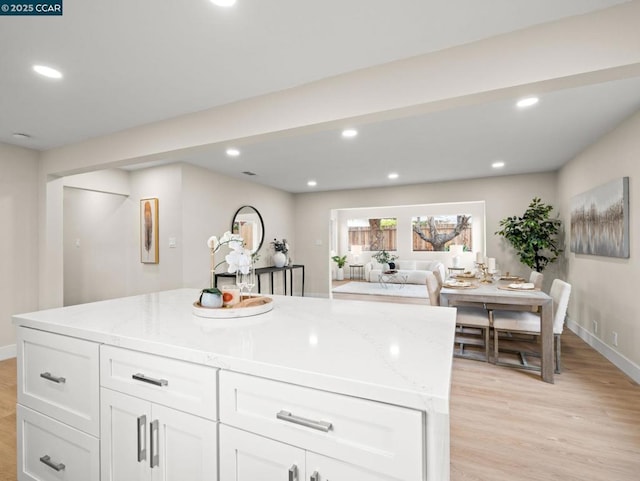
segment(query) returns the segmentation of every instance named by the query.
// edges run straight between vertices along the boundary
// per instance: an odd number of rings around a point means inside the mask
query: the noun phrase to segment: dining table
[[[484,307],[490,304],[492,309],[500,309],[502,305],[506,310],[509,306],[518,305],[539,307],[541,322],[540,336],[541,340],[541,377],[544,382],[554,383],[553,334],[553,299],[547,294],[541,290],[535,289],[522,289],[508,281],[493,280],[489,282],[482,282],[476,278],[467,282],[462,282],[457,286],[449,286],[445,283],[440,292],[440,305],[455,307],[456,303],[474,303]]]

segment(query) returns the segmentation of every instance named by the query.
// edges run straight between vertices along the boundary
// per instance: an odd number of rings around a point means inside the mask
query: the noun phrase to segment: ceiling
[[[320,2],[239,0],[235,6],[225,10],[205,0],[135,0],[65,0],[62,17],[0,17],[0,45],[12,47],[0,49],[0,142],[46,150],[285,89],[356,70],[443,49],[539,24],[620,4],[625,0],[493,0],[482,2],[475,0],[405,0],[393,2],[378,0],[324,0]],[[317,180],[316,190],[346,189],[555,170],[640,107],[640,78],[635,78],[541,94],[539,104],[525,111],[514,108],[514,99],[359,125],[356,138],[344,139],[333,128],[238,144],[242,154],[231,163],[220,147],[179,159],[237,177],[293,192],[308,192],[307,180]],[[30,70],[36,62],[60,69],[65,76],[61,81],[39,77]],[[490,163],[502,159],[506,165],[500,172],[491,170]],[[400,176],[391,182],[386,175],[394,170]],[[13,137],[14,132],[28,134],[28,139]],[[246,177],[243,171],[254,172],[256,176]]]

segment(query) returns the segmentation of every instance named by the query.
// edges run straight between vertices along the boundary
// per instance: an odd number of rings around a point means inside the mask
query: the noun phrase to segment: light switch
[[[176,238],[172,238],[174,237],[170,238],[169,239],[169,248],[175,248],[176,246]]]
[[[317,246],[321,246],[322,244],[322,240],[320,239],[316,239],[315,244]]]
[[[75,240],[75,247],[78,248],[80,247],[80,240],[79,238]]]

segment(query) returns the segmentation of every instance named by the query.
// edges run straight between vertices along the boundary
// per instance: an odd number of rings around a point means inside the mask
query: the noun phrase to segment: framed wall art
[[[155,264],[159,263],[158,222],[159,224],[158,209],[158,198],[147,198],[140,200],[140,244],[141,262],[146,263]]]
[[[576,196],[571,199],[571,213],[570,217],[571,231],[570,249],[573,253],[611,257],[629,258],[630,254],[629,237],[629,177],[622,177]]]

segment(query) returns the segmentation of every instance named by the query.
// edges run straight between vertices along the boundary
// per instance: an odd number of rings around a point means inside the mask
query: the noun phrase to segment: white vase
[[[285,254],[279,251],[275,253],[274,254],[272,258],[275,267],[284,267],[286,263],[287,258]]]
[[[342,268],[338,267],[336,271],[336,280],[340,280],[338,281],[344,280],[344,268]]]

